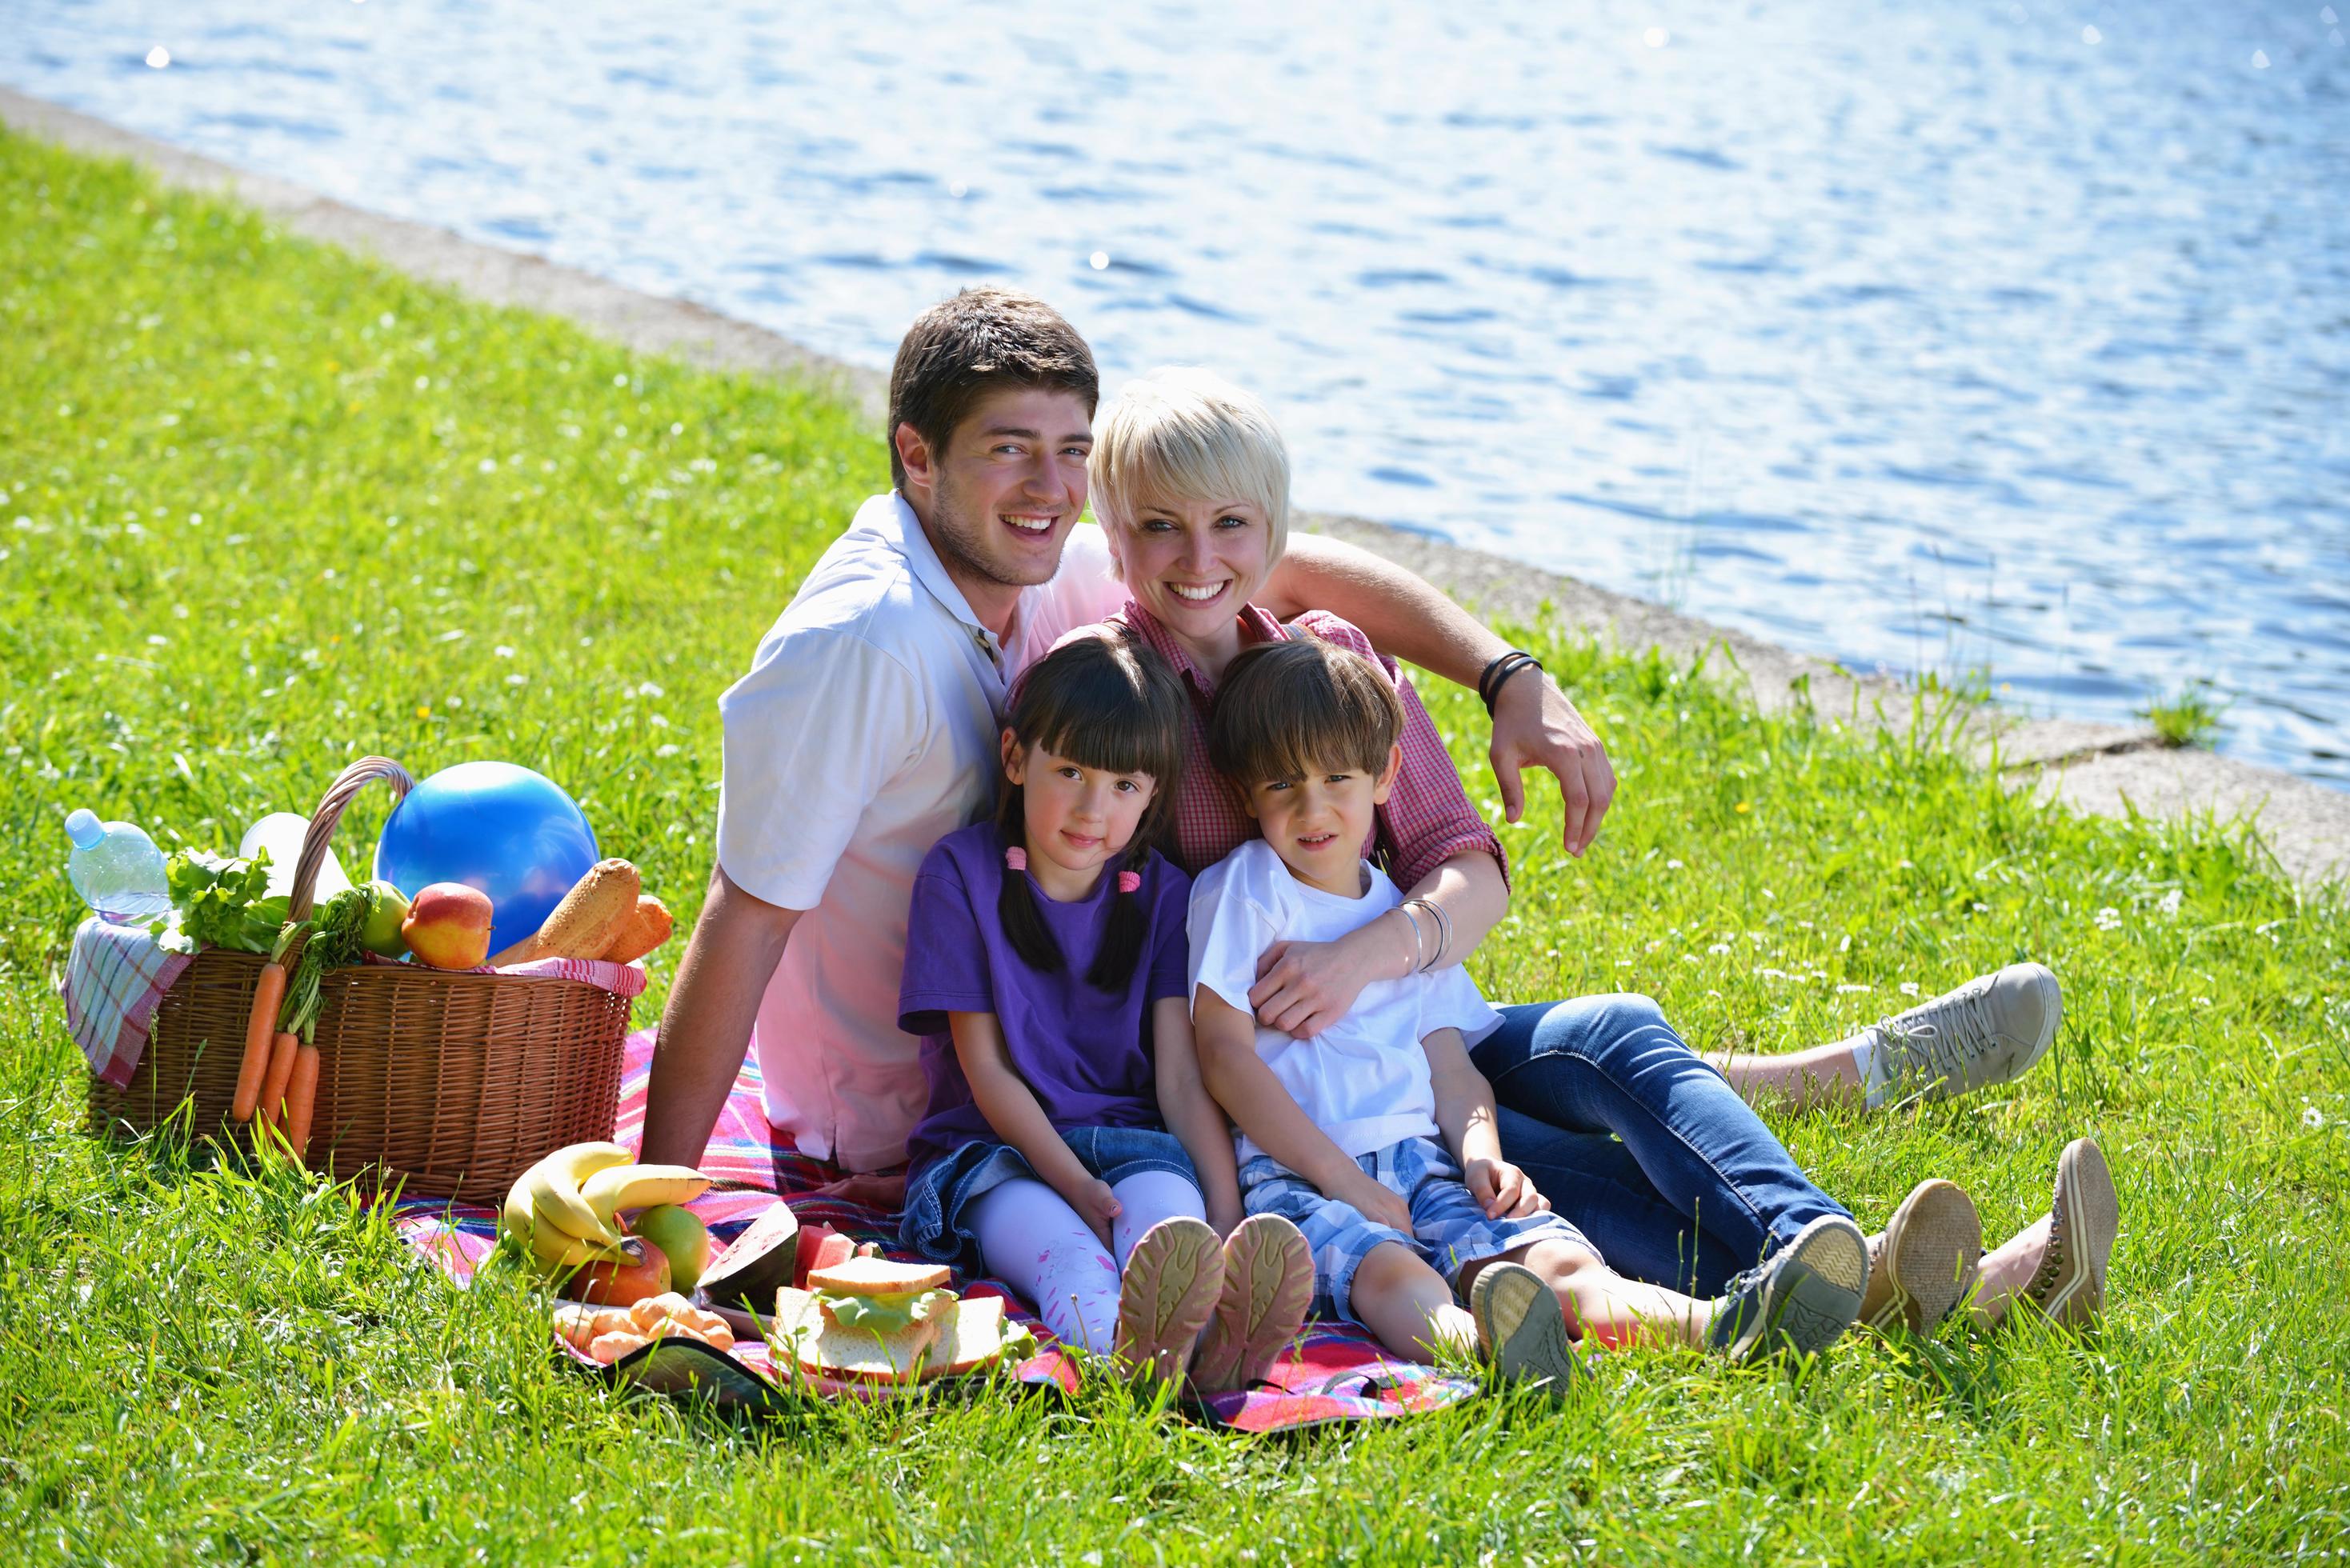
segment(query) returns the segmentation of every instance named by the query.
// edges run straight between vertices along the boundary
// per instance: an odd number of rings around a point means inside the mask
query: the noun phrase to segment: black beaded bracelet
[[[1492,716],[1501,690],[1513,676],[1530,667],[1538,670],[1544,668],[1539,659],[1523,650],[1513,649],[1492,661],[1485,667],[1479,682],[1479,695]]]

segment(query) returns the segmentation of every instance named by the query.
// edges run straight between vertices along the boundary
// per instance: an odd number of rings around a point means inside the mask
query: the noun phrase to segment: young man
[[[662,1021],[649,1091],[643,1158],[691,1164],[699,1159],[747,1047],[758,1049],[770,1120],[806,1152],[862,1173],[899,1166],[925,1092],[914,1041],[896,1029],[896,1003],[913,872],[933,842],[970,820],[990,796],[996,724],[1011,680],[1064,630],[1104,618],[1125,601],[1097,528],[1080,528],[1098,381],[1087,344],[1057,312],[1026,294],[968,290],[922,314],[901,344],[890,381],[891,495],[872,497],[819,561],[761,646],[750,671],[720,699],[725,735],[716,868]],[[1507,648],[1418,577],[1363,551],[1310,537],[1297,540],[1261,597],[1284,614],[1327,607],[1360,626],[1387,650],[1467,686]],[[1603,750],[1571,706],[1547,680],[1511,680],[1497,705],[1492,758],[1513,818],[1522,764],[1544,766],[1561,777],[1570,850],[1587,847],[1614,789]]]

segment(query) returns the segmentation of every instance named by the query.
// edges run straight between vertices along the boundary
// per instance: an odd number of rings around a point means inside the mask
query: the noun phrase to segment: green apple
[[[360,944],[369,951],[389,958],[401,958],[409,950],[401,929],[410,909],[409,900],[394,885],[380,879],[368,884],[370,898],[369,910],[360,929]]]
[[[691,1293],[708,1263],[709,1240],[706,1228],[697,1216],[681,1206],[665,1204],[648,1208],[638,1216],[630,1230],[655,1244],[670,1259],[672,1288],[680,1293]]]

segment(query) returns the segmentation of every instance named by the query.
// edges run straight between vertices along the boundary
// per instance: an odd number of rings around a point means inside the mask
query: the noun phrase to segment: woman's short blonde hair
[[[1259,507],[1268,523],[1268,565],[1279,560],[1285,547],[1289,512],[1289,462],[1285,443],[1269,410],[1260,400],[1212,372],[1196,368],[1162,368],[1128,383],[1097,425],[1089,464],[1089,481],[1096,516],[1114,528],[1133,525],[1138,509],[1155,496],[1204,502],[1248,502]]]

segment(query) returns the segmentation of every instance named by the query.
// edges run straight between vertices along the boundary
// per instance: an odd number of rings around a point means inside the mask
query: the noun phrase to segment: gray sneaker
[[[2062,1019],[2061,990],[2054,972],[2037,963],[2023,963],[1975,978],[1952,991],[1870,1027],[1881,1068],[1872,1070],[1871,1106],[1888,1100],[1948,1098],[2014,1079],[2034,1064],[2053,1042]]]
[[[1711,1335],[1712,1346],[1735,1363],[1782,1351],[1815,1355],[1843,1334],[1857,1319],[1868,1275],[1866,1242],[1857,1225],[1848,1218],[1830,1214],[1814,1220],[1762,1264],[1731,1279],[1719,1301]]]
[[[1557,1296],[1539,1275],[1519,1263],[1502,1262],[1484,1266],[1471,1283],[1469,1306],[1476,1325],[1481,1351],[1501,1377],[1543,1388],[1554,1397],[1566,1397],[1575,1384],[1578,1368]]]

